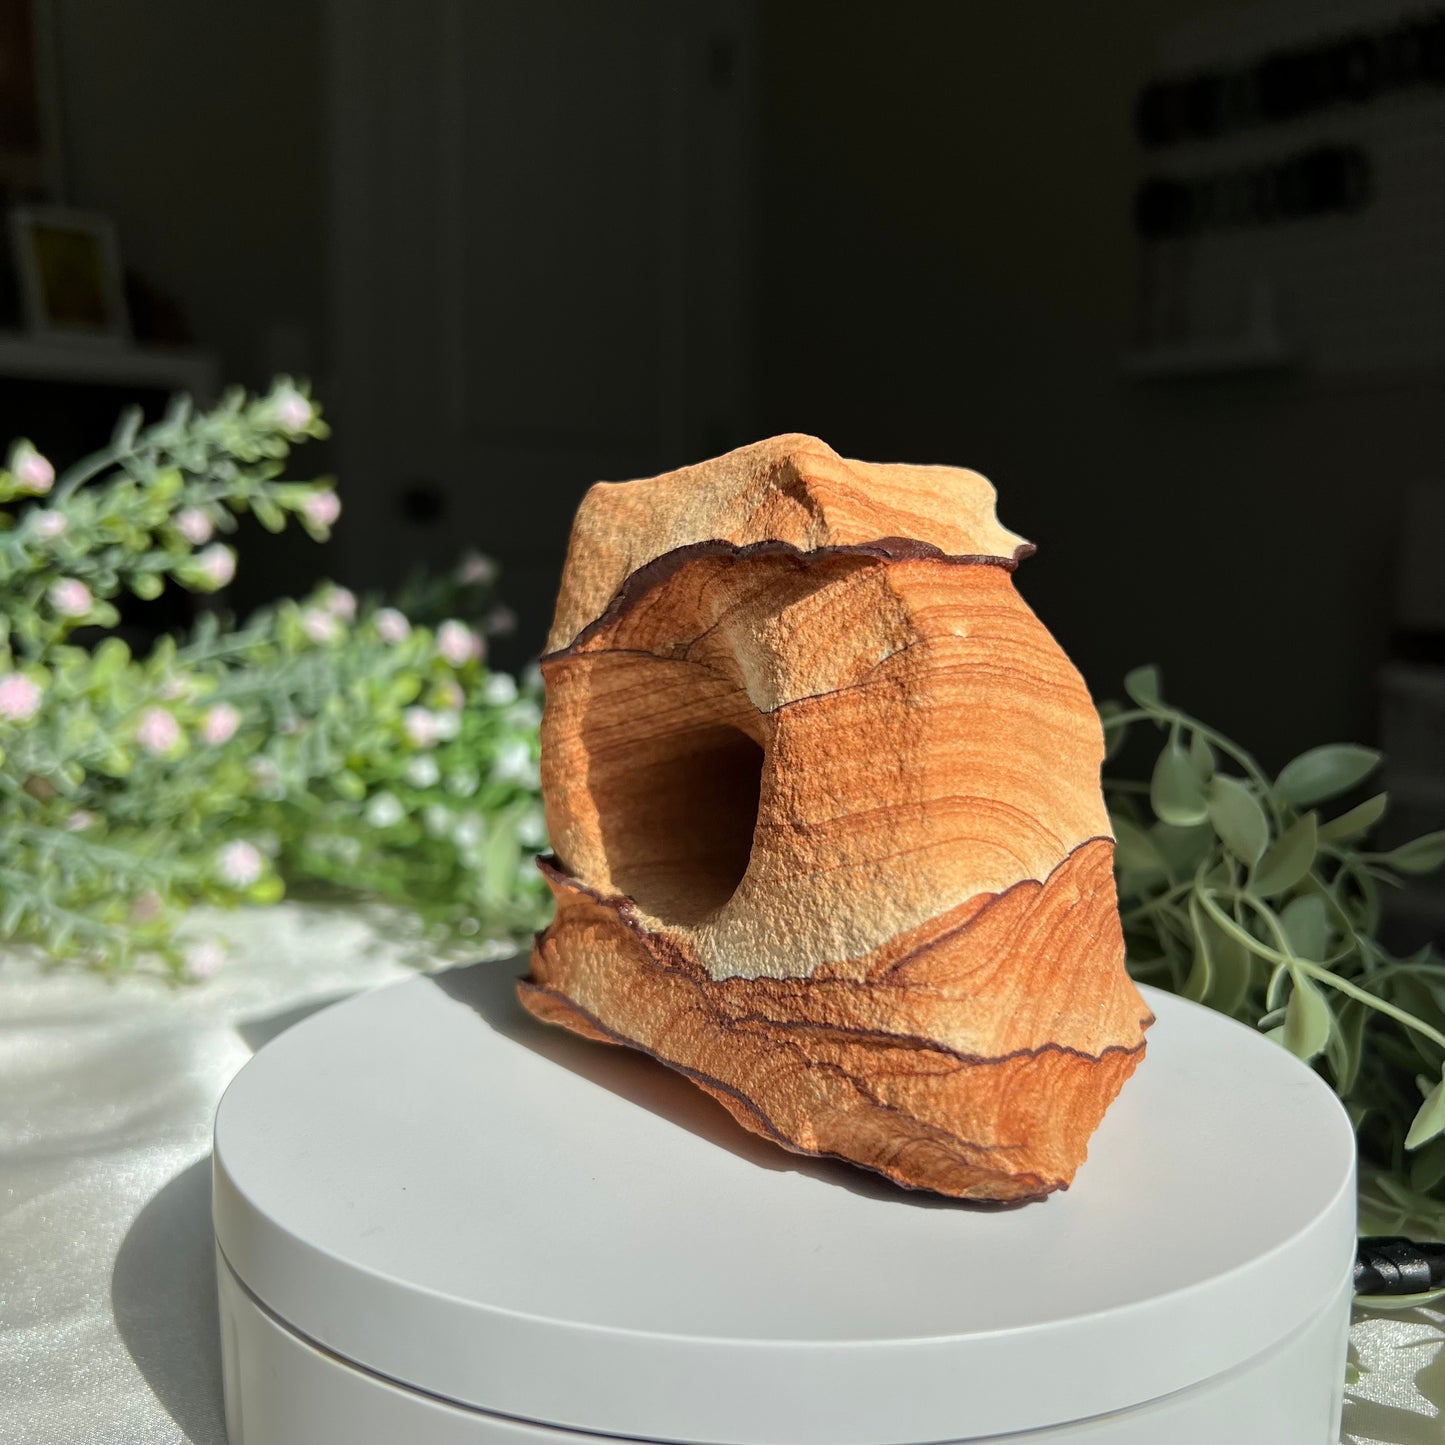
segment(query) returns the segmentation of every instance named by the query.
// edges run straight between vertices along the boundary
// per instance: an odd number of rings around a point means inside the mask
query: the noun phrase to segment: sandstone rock
[[[558,915],[536,944],[521,999],[534,1014],[588,1036],[645,1050],[707,1090],[744,1126],[794,1151],[847,1158],[909,1186],[982,1201],[1032,1198],[1068,1186],[1107,1107],[1142,1056],[1149,1011],[1126,974],[1112,872],[1113,841],[1099,788],[1102,732],[1083,680],[1013,588],[1013,568],[1034,549],[996,523],[990,483],[968,470],[846,462],[813,437],[783,436],[654,479],[593,487],[576,518],[544,670],[541,777],[555,858],[544,863]]]

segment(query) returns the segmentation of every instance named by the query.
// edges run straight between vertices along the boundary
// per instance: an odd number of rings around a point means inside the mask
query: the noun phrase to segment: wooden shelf
[[[118,345],[101,342],[70,342],[40,339],[16,332],[0,332],[0,377],[21,379],[188,392],[203,404],[214,400],[219,388],[220,362],[215,352],[194,348]]]

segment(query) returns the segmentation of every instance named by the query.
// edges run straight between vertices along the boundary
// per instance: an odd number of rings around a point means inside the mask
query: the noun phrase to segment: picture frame
[[[129,323],[115,230],[110,219],[98,213],[50,205],[26,205],[13,208],[10,214],[11,238],[20,286],[21,314],[27,331],[37,338],[119,346],[129,340]]]

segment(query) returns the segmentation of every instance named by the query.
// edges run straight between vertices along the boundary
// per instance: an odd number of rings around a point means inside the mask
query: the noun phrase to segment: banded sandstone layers
[[[1069,1185],[1103,1114],[1142,1056],[1149,1011],[1126,974],[1112,872],[1113,843],[1099,785],[1103,733],[1081,677],[1013,588],[1012,570],[1033,548],[997,524],[991,484],[968,470],[846,462],[813,437],[783,436],[651,480],[594,486],[578,510],[543,672],[542,781],[554,857],[543,865],[558,904],[555,922],[537,939],[521,1000],[536,1015],[590,1037],[640,1048],[689,1076],[750,1129],[794,1151],[842,1157],[913,1187],[980,1200],[1029,1199]]]

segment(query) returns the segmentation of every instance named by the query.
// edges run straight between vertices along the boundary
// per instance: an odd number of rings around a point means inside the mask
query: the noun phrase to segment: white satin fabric
[[[75,971],[47,971],[35,957],[0,956],[0,1442],[9,1445],[223,1445],[209,1213],[209,1145],[213,1110],[227,1082],[257,1047],[293,1022],[347,994],[406,976],[429,963],[403,918],[381,910],[288,904],[278,908],[200,920],[202,928],[229,936],[234,956],[209,983],[181,990],[130,978],[113,984]],[[1440,1445],[1445,1436],[1445,1312],[1418,1310],[1357,1320],[1352,1336],[1360,1377],[1346,1397],[1346,1445]]]

